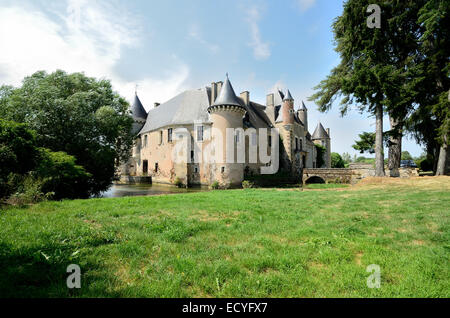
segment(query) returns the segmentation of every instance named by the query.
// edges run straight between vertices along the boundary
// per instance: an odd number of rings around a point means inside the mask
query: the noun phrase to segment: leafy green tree
[[[344,152],[341,157],[342,157],[343,160],[346,165],[347,165],[352,162],[352,160],[351,156],[348,152]]]
[[[331,168],[343,168],[345,167],[345,163],[340,154],[333,152],[331,154]]]
[[[68,74],[62,71],[57,71],[50,74],[40,71],[24,79],[22,86],[16,89],[4,87],[0,90],[0,116],[12,120],[25,123],[36,132],[37,144],[56,152],[62,151],[76,158],[76,164],[83,167],[92,176],[84,186],[87,194],[95,195],[109,187],[114,177],[115,167],[118,163],[127,159],[131,149],[133,138],[131,131],[132,119],[129,114],[129,106],[125,99],[112,90],[111,83],[107,80],[99,80],[88,77],[81,73]]]
[[[450,173],[449,161],[450,117],[450,73],[449,52],[448,47],[450,47],[450,2],[445,0],[429,0],[420,11],[418,21],[424,26],[424,31],[420,39],[422,44],[420,48],[422,53],[423,59],[417,68],[423,72],[423,80],[418,87],[422,94],[429,103],[422,103],[421,106],[430,109],[433,115],[437,120],[438,124],[436,141],[437,140],[439,144],[439,152],[436,170],[436,175],[442,175]]]
[[[26,125],[4,120],[0,118],[0,198],[7,197],[14,189],[14,188],[9,181],[16,174],[20,175],[28,172],[35,168],[38,161],[38,151],[35,144],[36,142],[35,133],[27,128]]]
[[[355,141],[355,144],[351,146],[356,150],[358,150],[361,154],[367,152],[371,154],[375,153],[375,140],[376,138],[375,133],[363,132],[363,133],[358,135],[360,139]]]
[[[419,44],[417,40],[420,35],[420,25],[417,21],[418,13],[427,1],[423,0],[411,1],[384,1],[380,3],[382,15],[380,28],[369,28],[366,23],[366,9],[373,2],[370,0],[347,0],[344,5],[344,12],[334,21],[333,28],[336,44],[336,51],[340,54],[341,60],[340,64],[332,70],[329,76],[316,87],[317,92],[309,99],[317,102],[320,111],[327,111],[337,97],[341,97],[341,114],[345,114],[351,105],[356,105],[360,111],[367,111],[376,118],[375,144],[376,166],[376,176],[384,176],[383,129],[383,113],[388,112],[391,123],[391,128],[389,148],[392,159],[390,169],[398,168],[400,156],[404,117],[416,102],[417,71],[415,67],[418,61],[417,53]]]
[[[413,160],[413,158],[408,151],[402,151],[401,156],[401,160]]]
[[[75,157],[71,156],[64,152],[53,152],[45,148],[41,148],[39,156],[40,158],[38,165],[32,175],[42,181],[42,193],[53,193],[52,198],[57,200],[65,198],[86,198],[90,194],[86,191],[91,175],[85,171],[85,169],[75,163]]]

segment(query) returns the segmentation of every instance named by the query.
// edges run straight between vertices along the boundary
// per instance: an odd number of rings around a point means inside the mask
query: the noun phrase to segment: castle
[[[276,167],[271,173],[275,173],[279,170],[300,179],[302,168],[317,168],[317,151],[314,144],[319,144],[325,148],[322,168],[331,167],[330,133],[319,122],[312,136],[308,131],[308,111],[304,103],[295,111],[294,100],[289,90],[284,93],[278,89],[273,93],[267,95],[265,106],[250,100],[250,94],[246,90],[237,97],[227,75],[225,82],[214,82],[209,86],[194,90],[189,90],[179,94],[163,104],[155,103],[153,108],[147,113],[136,93],[131,109],[131,113],[134,119],[133,132],[137,135],[129,161],[121,169],[121,174],[127,176],[151,176],[153,183],[169,183],[180,182],[186,185],[210,185],[216,182],[223,186],[239,186],[247,175],[261,174],[264,168],[271,166]],[[266,153],[280,162],[264,161],[261,153]],[[204,154],[207,148],[207,153],[215,154],[215,161],[205,160]],[[179,155],[187,160],[178,160]],[[240,156],[239,149],[245,149]],[[276,151],[278,156],[272,156]]]

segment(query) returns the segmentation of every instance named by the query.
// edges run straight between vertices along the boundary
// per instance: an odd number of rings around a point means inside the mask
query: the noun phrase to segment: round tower
[[[304,125],[305,129],[305,132],[309,131],[308,130],[308,118],[307,109],[303,101],[302,100],[302,105],[300,109],[299,109],[297,113],[299,118]]]
[[[321,123],[319,122],[311,138],[314,143],[322,146],[325,147],[326,151],[324,158],[325,164],[325,168],[331,168],[331,150],[330,133],[330,129],[325,130]],[[316,167],[319,168],[323,168],[321,167]]]
[[[132,130],[133,134],[137,134],[141,130],[145,123],[147,118],[147,113],[140,100],[137,94],[137,92],[135,92],[135,97],[132,105],[131,106],[131,114],[134,121],[132,128]]]
[[[215,146],[216,161],[213,165],[212,178],[211,182],[217,181],[223,186],[240,186],[244,177],[244,163],[237,163],[236,157],[236,141],[242,142],[244,137],[242,132],[243,126],[243,118],[246,113],[246,109],[241,100],[236,95],[227,75],[227,77],[220,91],[219,95],[213,103],[208,108],[212,125],[212,142]],[[234,158],[227,158],[227,147],[233,147]],[[229,129],[234,129],[232,135]],[[236,131],[239,127],[241,131]]]
[[[294,122],[294,100],[291,95],[289,90],[287,90],[287,93],[283,99],[283,103],[281,111],[282,111],[283,120],[283,124],[288,125],[293,124]]]

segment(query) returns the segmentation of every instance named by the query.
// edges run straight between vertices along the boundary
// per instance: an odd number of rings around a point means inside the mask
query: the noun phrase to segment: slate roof
[[[136,93],[135,96],[133,103],[131,107],[131,111],[133,119],[143,120],[145,121],[147,117],[147,113],[140,100],[137,95]]]
[[[175,125],[192,124],[196,121],[202,121],[206,123],[210,122],[209,116],[207,109],[209,106],[209,88],[204,88],[186,91],[174,97],[168,101],[149,111],[145,125],[139,133],[140,134],[155,130],[168,125]]]
[[[329,138],[329,137],[326,131],[320,122],[319,122],[312,136],[312,140],[321,139]]]
[[[227,75],[227,77],[221,89],[219,95],[216,99],[214,103],[211,107],[213,106],[228,105],[237,106],[245,108],[241,99],[237,97]]]
[[[302,105],[300,109],[303,110],[307,110],[307,108],[302,100]]]
[[[288,100],[294,100],[292,97],[290,92],[288,88],[286,96],[283,98],[283,101]]]

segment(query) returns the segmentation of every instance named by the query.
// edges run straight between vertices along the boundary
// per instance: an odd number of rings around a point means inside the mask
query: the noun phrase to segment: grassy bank
[[[352,187],[332,189],[256,189],[217,191],[149,197],[135,197],[49,202],[21,209],[0,210],[0,296],[43,297],[80,297],[95,296],[118,297],[404,297],[450,297],[449,246],[450,177],[424,177],[407,180],[373,179]],[[82,272],[82,289],[69,291],[66,286],[66,267],[72,263],[80,265]],[[366,266],[377,263],[381,268],[381,289],[368,289]]]

